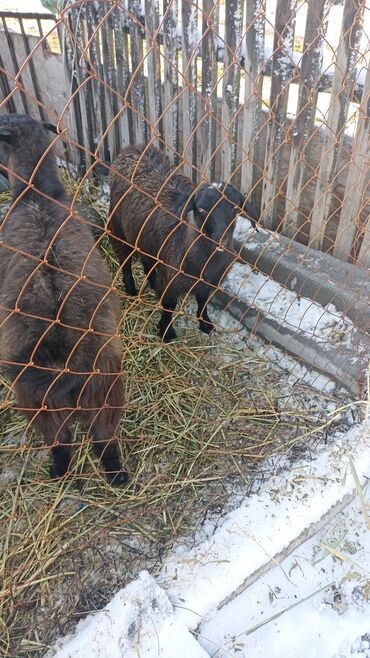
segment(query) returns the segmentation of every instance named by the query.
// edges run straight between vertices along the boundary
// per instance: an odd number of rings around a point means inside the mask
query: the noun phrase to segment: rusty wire
[[[1,222],[11,224],[13,212],[30,189],[61,206],[67,215],[57,234],[77,213],[89,228],[99,233],[94,248],[103,252],[111,231],[107,207],[102,226],[75,208],[86,187],[92,184],[96,166],[104,167],[111,175],[115,172],[114,158],[124,145],[138,143],[138,137],[165,150],[174,164],[172,174],[187,171],[197,191],[203,183],[222,179],[239,187],[248,179],[248,189],[242,189],[259,213],[259,225],[271,231],[252,263],[246,254],[256,235],[249,231],[242,242],[232,248],[213,243],[233,256],[233,263],[251,267],[247,275],[252,281],[256,272],[273,281],[281,265],[280,255],[267,272],[264,260],[273,243],[302,263],[310,259],[310,247],[336,257],[339,267],[348,262],[346,278],[340,281],[347,296],[337,318],[351,314],[348,331],[361,338],[350,340],[354,364],[364,366],[357,397],[364,388],[369,325],[363,327],[363,314],[356,315],[356,307],[368,302],[358,284],[359,271],[368,284],[367,225],[370,210],[368,184],[369,158],[369,104],[370,84],[369,11],[364,0],[346,0],[336,11],[345,18],[336,45],[325,35],[330,13],[338,4],[321,0],[306,0],[287,11],[287,2],[277,0],[275,17],[270,20],[264,0],[205,0],[198,2],[171,0],[145,4],[146,18],[140,15],[140,3],[133,0],[93,2],[78,1],[67,5],[54,19],[44,17],[45,27],[37,37],[22,33],[23,45],[28,40],[29,51],[16,66],[3,53],[0,60],[0,77],[4,94],[0,104],[1,114],[11,107],[21,113],[24,100],[35,118],[42,114],[57,126],[59,134],[49,140],[61,156],[66,151],[77,172],[68,206],[35,189],[34,180],[48,148],[28,180],[3,167],[26,185],[23,192],[9,207]],[[132,326],[135,332],[124,346],[122,370],[114,374],[127,377],[125,359],[133,345],[153,344],[153,354],[162,347],[152,331],[153,320],[164,307],[163,300],[147,294],[146,279],[139,278],[137,299],[129,299],[121,285],[122,266],[108,254],[113,281],[106,294],[118,289],[122,305],[122,318],[114,333],[105,335],[107,343]],[[260,289],[251,294],[244,309],[240,288],[247,280],[239,280],[239,290],[226,292],[223,280],[213,285],[212,299],[223,293],[222,309],[214,325],[221,334],[226,313],[240,302],[239,327],[228,331],[238,333],[251,310],[257,315],[248,335],[243,338],[246,349],[263,335],[263,314],[259,306]],[[63,57],[57,50],[63,51],[66,93],[62,101],[51,102],[47,92],[29,75],[31,63],[38,77],[41,57]],[[140,246],[141,234],[159,207],[176,217],[171,208],[164,208],[160,198],[167,181],[153,194],[137,185],[134,172],[130,180],[119,174],[129,187],[121,201],[136,189],[154,204],[133,246],[136,255],[154,257]],[[19,408],[9,382],[3,381],[0,413],[31,411],[37,415],[47,409]],[[37,268],[49,267],[57,273],[58,267],[25,251],[18,253],[35,259],[35,269],[19,292],[15,308],[3,308],[9,315],[22,314],[17,303]],[[277,312],[273,305],[280,293],[270,296],[270,314],[282,334],[290,325],[290,306]],[[187,305],[199,278],[195,276],[191,289],[175,311],[174,318],[194,319]],[[30,445],[4,447],[4,459],[49,448]],[[333,66],[326,72],[315,57],[320,48],[332,51]],[[304,34],[295,35],[294,24],[301,12],[306,11],[311,23]],[[191,364],[195,371],[201,367],[209,346],[201,342]],[[180,267],[164,261],[160,252],[155,261],[180,274],[192,245],[187,246]],[[321,272],[317,266],[312,275],[323,276],[315,294],[328,283],[335,284],[335,275]],[[7,27],[18,19],[1,14],[8,42],[20,38]],[[181,328],[178,342],[171,345],[172,355],[182,354],[187,329]],[[280,285],[304,298],[308,293],[294,287],[290,275]],[[269,432],[260,440],[258,458],[266,456],[265,447],[273,442]],[[34,345],[34,353],[59,317],[64,301],[56,317]],[[75,280],[65,299],[86,276],[62,270]],[[308,63],[320,72],[310,85],[302,72],[309,73]],[[290,93],[296,93],[295,115],[288,115]],[[62,368],[48,368],[59,377],[68,370],[70,354]],[[149,376],[144,364],[137,380],[147,384]],[[88,328],[72,326],[83,338],[92,327],[92,316]],[[180,40],[175,26],[188,16],[189,24],[183,26]],[[35,472],[32,481],[42,486],[46,475]],[[307,336],[316,337],[316,327],[302,329]],[[89,432],[78,440],[80,449],[87,445]],[[50,53],[49,42],[57,37],[59,47]],[[309,389],[304,373],[295,380]],[[357,78],[360,71],[367,70],[362,87]],[[345,132],[352,120],[356,124],[351,136]],[[110,492],[105,490],[101,497],[108,506]],[[276,363],[287,367],[282,352]],[[271,54],[265,53],[265,45],[272,40]],[[277,26],[283,15],[285,22],[280,33]],[[328,110],[322,100],[330,93]],[[21,364],[23,371],[32,365],[32,361]],[[127,408],[135,407],[135,401],[128,399]],[[180,222],[186,226],[189,219],[180,216]],[[324,350],[326,334],[319,336]],[[30,430],[33,418],[21,431]],[[116,528],[116,521],[109,520],[109,528]],[[203,229],[193,226],[199,238]],[[341,235],[348,235],[348,244],[344,244]],[[243,98],[241,88],[251,90]],[[118,47],[124,47],[128,62]],[[46,319],[33,313],[29,318]],[[91,135],[92,125],[100,129]],[[320,305],[320,297],[310,301]],[[8,363],[0,356],[0,366]],[[303,36],[303,44],[294,39]]]

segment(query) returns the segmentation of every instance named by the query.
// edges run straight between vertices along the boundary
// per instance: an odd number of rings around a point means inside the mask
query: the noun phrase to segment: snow
[[[200,625],[199,636],[201,645],[214,656],[220,658],[237,652],[241,656],[285,658],[301,658],[303,641],[306,637],[304,655],[313,658],[332,658],[337,655],[352,656],[351,647],[355,639],[359,649],[365,650],[370,645],[360,638],[370,631],[370,602],[366,598],[366,587],[370,571],[370,531],[365,524],[358,499],[352,502],[336,518],[334,523],[329,523],[309,540],[298,547],[283,561],[218,611],[211,620]],[[344,557],[341,561],[330,551],[331,547],[340,550]],[[217,652],[214,647],[222,647]]]
[[[44,658],[133,658],[139,656],[174,658],[228,657],[255,658],[271,655],[275,658],[320,658],[347,658],[351,655],[366,658],[369,646],[366,634],[370,629],[370,530],[366,525],[349,462],[352,454],[354,471],[361,482],[370,473],[370,425],[365,421],[345,433],[334,436],[331,445],[322,450],[312,462],[301,460],[283,471],[281,459],[276,458],[275,475],[263,485],[259,492],[244,499],[238,508],[221,518],[216,515],[206,521],[195,537],[175,546],[164,559],[163,566],[155,580],[145,571],[119,592],[104,609],[80,622],[73,636],[65,638]],[[368,504],[368,490],[363,488],[364,504]]]
[[[284,353],[276,347],[266,343],[262,339],[255,335],[252,336],[246,328],[240,328],[240,322],[227,312],[212,307],[212,316],[219,327],[227,331],[232,332],[234,345],[239,343],[240,348],[244,348],[246,343],[258,355],[268,360],[289,374],[287,379],[287,383],[293,390],[296,385],[303,382],[308,387],[312,387],[318,391],[324,392],[329,395],[335,390],[337,394],[343,396],[345,393],[344,389],[339,389],[333,380],[315,370],[311,369]],[[327,407],[328,401],[324,399],[323,404]]]
[[[208,656],[181,622],[175,617],[173,608],[166,594],[147,572],[141,572],[136,579],[116,594],[106,607],[94,615],[89,616],[78,624],[74,636],[63,640],[47,654],[47,658],[135,658],[147,656],[160,656],[164,658],[202,658]]]
[[[226,291],[247,303],[252,307],[261,310],[279,322],[281,327],[288,327],[306,335],[323,344],[338,344],[350,346],[351,338],[354,331],[353,323],[339,312],[333,304],[329,304],[324,308],[319,304],[310,299],[303,297],[298,297],[296,293],[287,289],[264,274],[253,270],[250,266],[237,263],[232,268],[225,279],[222,286]]]
[[[174,605],[178,607],[177,617],[190,628],[196,627],[207,615],[211,617],[224,600],[233,595],[247,579],[253,576],[269,562],[284,552],[289,552],[290,545],[300,537],[304,537],[328,511],[354,490],[354,483],[348,472],[349,455],[356,453],[355,468],[360,479],[370,471],[369,428],[366,424],[351,428],[347,434],[338,437],[331,451],[324,451],[311,462],[297,462],[286,475],[275,475],[257,494],[248,497],[236,510],[229,513],[217,526],[216,530],[211,526],[203,530],[207,535],[201,543],[189,549],[186,545],[177,547],[164,561],[163,567],[157,581],[165,589]]]

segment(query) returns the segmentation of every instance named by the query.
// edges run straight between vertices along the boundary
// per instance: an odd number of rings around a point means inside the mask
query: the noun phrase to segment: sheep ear
[[[59,133],[56,126],[54,124],[46,123],[48,122],[43,122],[43,126],[48,130],[58,135]]]
[[[258,232],[257,224],[258,220],[258,217],[251,202],[247,202],[248,196],[249,195],[245,195],[243,201],[243,209],[241,215],[247,218],[251,223],[253,227]]]
[[[13,139],[13,134],[8,130],[4,128],[0,128],[0,141],[5,141],[3,142],[11,143]]]
[[[186,218],[190,213],[194,213],[195,209],[195,205],[194,198],[193,196],[188,200],[186,201],[183,207],[182,213],[181,214],[183,218]]]

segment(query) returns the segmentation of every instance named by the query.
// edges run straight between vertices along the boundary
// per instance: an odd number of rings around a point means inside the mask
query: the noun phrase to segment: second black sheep
[[[111,242],[122,269],[122,275],[126,290],[129,294],[136,295],[136,287],[131,268],[132,256],[139,254],[146,274],[161,303],[162,314],[159,326],[159,335],[167,342],[177,337],[172,325],[173,315],[179,298],[191,294],[195,295],[200,330],[208,334],[214,327],[207,313],[207,303],[220,284],[225,275],[237,258],[232,252],[232,236],[237,215],[244,214],[255,227],[256,218],[252,206],[234,185],[223,183],[206,183],[196,187],[189,179],[173,170],[169,160],[163,152],[151,145],[143,145],[125,147],[115,160],[110,178],[111,199],[110,204],[109,225]],[[189,212],[193,212],[193,221],[189,220]]]

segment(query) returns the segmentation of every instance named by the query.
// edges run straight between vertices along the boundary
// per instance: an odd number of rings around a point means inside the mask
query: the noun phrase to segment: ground
[[[260,343],[226,313],[210,309],[217,330],[210,338],[198,331],[193,301],[182,304],[176,323],[179,339],[170,345],[163,345],[155,334],[159,308],[152,292],[145,286],[140,265],[135,265],[135,276],[142,285],[138,299],[128,298],[117,279],[122,306],[123,367],[126,381],[126,407],[120,431],[123,459],[131,474],[131,483],[122,491],[108,487],[91,458],[86,438],[77,427],[72,477],[61,483],[50,482],[48,449],[32,434],[25,435],[25,421],[11,409],[14,402],[6,381],[2,380],[0,482],[2,537],[1,564],[4,580],[0,595],[2,650],[5,657],[42,657],[58,636],[72,631],[81,617],[106,605],[111,597],[145,569],[154,577],[160,574],[165,554],[183,537],[190,548],[210,517],[221,520],[247,496],[258,492],[285,460],[285,468],[292,468],[299,458],[314,459],[318,449],[330,441],[335,431],[346,431],[360,415],[361,407],[316,373],[311,373]],[[88,202],[95,212],[90,217],[97,235],[106,214],[106,200],[87,186]],[[107,242],[102,249],[114,274],[118,269]],[[65,180],[73,193],[74,184]]]
[[[127,407],[121,430],[124,458],[132,476],[130,486],[122,492],[108,487],[92,462],[82,434],[76,433],[77,446],[72,478],[60,485],[50,482],[48,475],[48,451],[33,437],[23,438],[24,421],[5,406],[1,413],[2,443],[2,522],[6,528],[1,559],[5,577],[2,595],[2,615],[9,634],[3,636],[4,656],[41,656],[57,636],[71,631],[82,615],[105,605],[112,595],[145,568],[153,575],[158,574],[164,554],[176,539],[184,535],[191,539],[212,513],[221,519],[246,493],[256,491],[272,472],[267,457],[282,452],[293,464],[297,457],[314,455],[316,449],[335,428],[345,429],[353,420],[352,411],[346,408],[335,414],[336,406],[344,406],[331,394],[316,390],[294,378],[294,387],[290,372],[274,365],[246,347],[246,334],[229,318],[227,331],[220,329],[210,339],[198,333],[192,316],[178,320],[180,341],[170,346],[161,345],[151,332],[140,336],[139,331],[148,316],[147,305],[126,299],[123,303],[131,308],[124,331]]]

